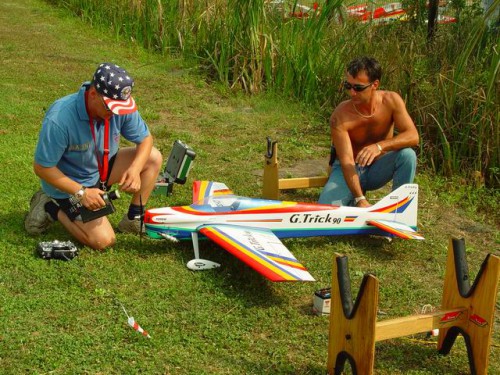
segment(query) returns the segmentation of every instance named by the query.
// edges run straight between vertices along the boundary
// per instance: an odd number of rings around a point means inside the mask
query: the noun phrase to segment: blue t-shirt
[[[94,121],[94,129],[97,146],[96,147],[93,139],[88,116],[85,106],[85,91],[89,88],[89,83],[84,83],[78,92],[62,98],[53,103],[47,112],[43,121],[35,153],[35,162],[44,167],[56,167],[69,178],[87,187],[95,185],[99,180],[99,173],[96,152],[97,148],[100,162],[101,163],[104,140],[104,124]],[[110,126],[109,155],[110,159],[117,153],[121,136],[131,142],[139,145],[150,133],[146,124],[137,111],[131,114],[123,115],[113,115],[109,122]],[[42,180],[42,189],[48,195],[56,199],[69,198],[68,194],[56,188]]]

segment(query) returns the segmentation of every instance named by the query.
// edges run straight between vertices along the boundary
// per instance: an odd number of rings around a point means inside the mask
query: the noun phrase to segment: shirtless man
[[[393,190],[404,184],[413,182],[416,168],[416,154],[412,148],[418,145],[420,137],[400,95],[395,92],[378,90],[382,72],[379,63],[374,58],[362,57],[349,62],[343,87],[348,91],[351,98],[339,104],[334,111],[330,119],[332,145],[336,153],[329,179],[320,196],[319,204],[354,205],[358,207],[367,207],[371,205],[364,195],[366,191],[379,189],[391,180]]]

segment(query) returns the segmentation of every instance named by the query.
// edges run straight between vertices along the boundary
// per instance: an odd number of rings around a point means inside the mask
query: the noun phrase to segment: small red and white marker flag
[[[147,331],[146,331],[135,321],[133,317],[128,317],[128,325],[130,326],[136,331],[140,333],[144,336],[150,339],[151,338]]]

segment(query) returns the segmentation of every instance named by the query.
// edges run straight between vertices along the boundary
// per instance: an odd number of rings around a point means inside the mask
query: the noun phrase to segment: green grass
[[[362,1],[319,1],[318,13],[311,12],[307,17],[289,17],[290,13],[300,13],[300,4],[313,6],[311,1],[286,0],[281,4],[249,0],[212,0],[203,2],[170,0],[45,0],[62,7],[66,7],[87,23],[101,27],[104,32],[135,41],[149,50],[196,61],[207,78],[221,83],[235,91],[241,90],[247,93],[273,92],[306,103],[326,119],[345,94],[339,88],[346,62],[359,55],[376,56],[385,68],[380,88],[398,91],[405,100],[411,115],[426,141],[421,148],[426,161],[433,171],[448,176],[481,173],[487,186],[497,188],[500,183],[498,146],[500,133],[497,125],[500,120],[498,80],[500,65],[498,30],[485,20],[500,7],[500,0],[492,4],[489,14],[483,12],[479,0],[470,2],[450,1],[444,12],[455,16],[457,23],[438,26],[432,40],[428,38],[426,0],[402,1],[408,12],[408,22],[393,22],[382,26],[371,23],[362,24],[346,16],[346,7]],[[378,7],[388,2],[368,1],[369,7]],[[457,49],[457,40],[463,41]]]
[[[44,111],[56,98],[74,92],[82,82],[89,79],[98,62],[112,60],[126,67],[136,79],[135,98],[163,153],[167,156],[175,138],[185,141],[198,153],[186,186],[175,186],[172,197],[155,197],[148,207],[189,203],[191,195],[190,183],[195,179],[221,180],[241,195],[260,196],[266,136],[279,140],[279,157],[285,169],[307,159],[328,159],[329,130],[326,121],[308,106],[269,93],[250,97],[229,92],[224,86],[209,85],[191,64],[176,58],[163,58],[143,51],[139,46],[92,28],[38,0],[0,2],[0,163],[0,190],[2,194],[0,237],[0,362],[2,374],[134,374],[324,374],[326,368],[328,319],[311,315],[313,291],[331,284],[331,263],[334,252],[348,255],[354,295],[365,272],[375,272],[380,280],[380,319],[400,317],[420,311],[425,304],[440,306],[447,243],[450,235],[466,237],[471,275],[475,275],[487,252],[499,252],[498,195],[466,188],[466,183],[419,173],[417,182],[421,185],[419,224],[427,240],[421,243],[397,241],[390,245],[374,239],[349,237],[285,240],[285,244],[319,281],[305,284],[272,284],[207,240],[201,244],[202,256],[223,263],[219,270],[194,274],[184,266],[193,254],[189,243],[174,244],[118,234],[117,246],[102,253],[82,248],[79,256],[71,262],[43,261],[34,252],[39,240],[71,239],[57,223],[42,237],[28,237],[22,228],[30,197],[40,184],[32,171],[33,152]],[[375,368],[377,374],[446,374],[469,373],[464,343],[460,338],[449,356],[440,356],[422,334],[377,344]],[[500,324],[497,312],[488,373],[500,373]],[[149,341],[128,327],[120,303],[153,338]],[[316,200],[318,189],[282,194],[285,199]],[[117,202],[119,213],[109,217],[115,225],[128,204],[126,197]]]

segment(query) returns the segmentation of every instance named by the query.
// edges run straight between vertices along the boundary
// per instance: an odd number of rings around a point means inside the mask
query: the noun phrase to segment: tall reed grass
[[[479,171],[489,186],[500,187],[499,90],[500,51],[498,31],[484,20],[500,8],[500,0],[496,0],[486,15],[479,11],[472,12],[458,1],[454,13],[460,20],[458,24],[440,25],[432,42],[427,42],[427,28],[421,15],[424,2],[419,0],[412,1],[419,12],[410,22],[401,22],[383,26],[357,23],[346,19],[344,3],[340,0],[320,1],[320,9],[301,18],[286,17],[301,8],[295,0],[280,4],[259,0],[46,0],[52,3],[69,8],[88,23],[105,28],[118,36],[134,40],[150,50],[165,54],[180,53],[188,59],[193,59],[206,70],[207,78],[222,82],[231,88],[253,93],[268,90],[302,101],[314,107],[327,118],[333,107],[344,98],[338,87],[343,77],[346,62],[356,56],[364,54],[376,56],[385,68],[382,87],[401,92],[422,136],[421,156],[432,169],[447,176],[475,174]]]

